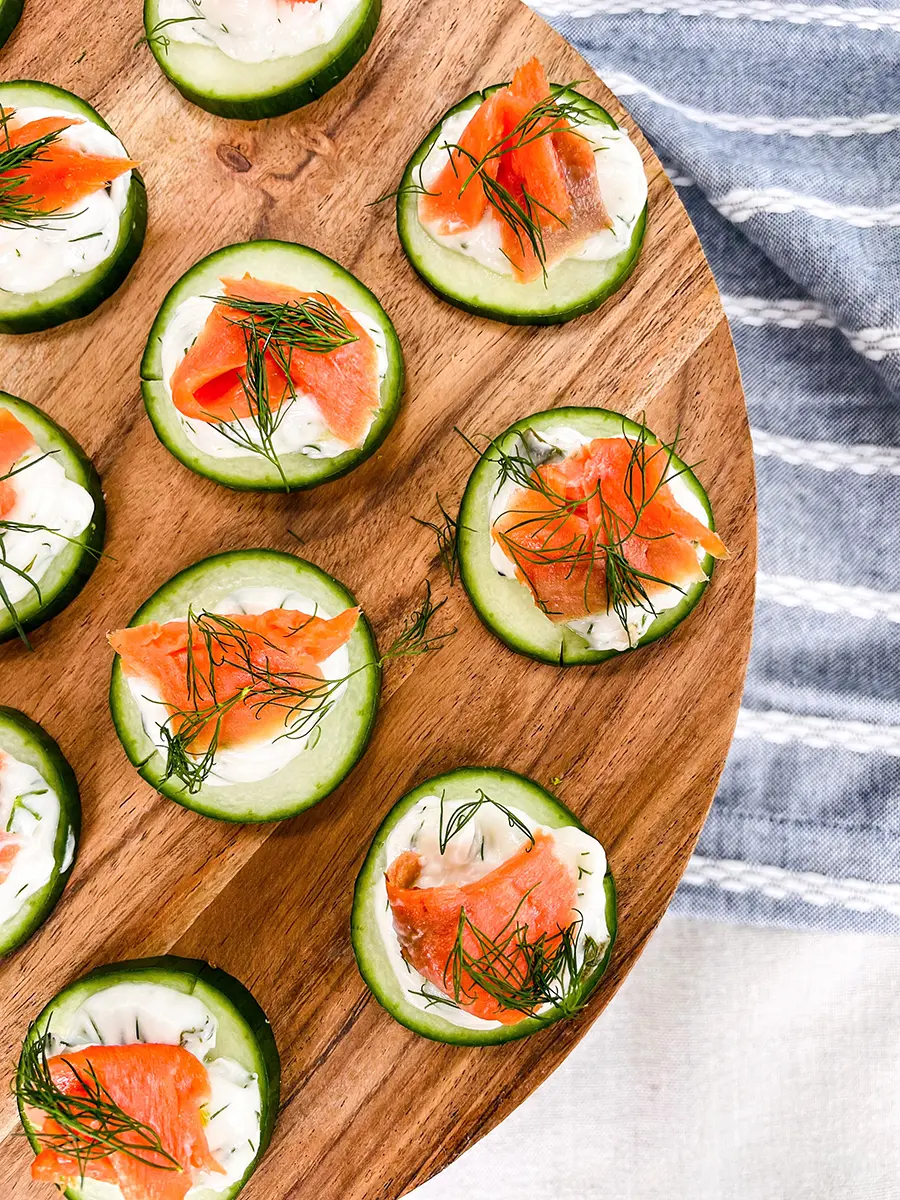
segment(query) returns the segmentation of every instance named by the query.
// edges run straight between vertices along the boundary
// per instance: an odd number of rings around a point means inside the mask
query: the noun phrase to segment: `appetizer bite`
[[[0,82],[0,333],[24,333],[46,329],[90,313],[121,285],[142,248],[147,218],[145,185],[121,142],[94,109],[71,93],[43,82]]]
[[[485,1045],[523,1037],[580,1011],[606,969],[616,932],[615,890],[603,848],[564,805],[535,782],[507,770],[464,767],[427,781],[408,793],[390,811],[376,835],[356,883],[352,917],[352,941],[360,972],[379,1003],[402,1024],[427,1038],[456,1044]]]
[[[695,475],[675,453],[676,445],[664,445],[643,425],[604,409],[561,408],[522,419],[486,447],[470,478],[460,507],[458,552],[461,579],[482,621],[512,649],[558,666],[599,662],[662,637],[676,627],[697,604],[709,581],[715,559],[724,557],[728,551],[715,531],[709,500]]]
[[[279,1105],[279,1057],[269,1021],[248,990],[231,976],[198,960],[164,957],[101,967],[66,988],[50,1002],[30,1028],[22,1049],[15,1085],[22,1124],[36,1154],[31,1170],[33,1179],[56,1185],[71,1200],[198,1200],[230,1200],[240,1192],[256,1168],[270,1140]]]
[[[233,0],[144,0],[144,34],[161,69],[185,98],[213,114],[246,120],[278,116],[295,110],[323,95],[347,75],[366,52],[375,32],[381,12],[380,0]]]
[[[512,82],[472,94],[447,112],[411,157],[396,196],[399,237],[414,269],[441,297],[469,312],[518,325],[562,323],[597,308],[631,273],[639,255],[646,222],[647,183],[639,150],[605,110],[570,87],[549,84],[540,63],[535,58],[517,71]]]
[[[75,776],[56,743],[41,727],[17,710],[0,706],[0,959],[22,945],[46,920],[61,895],[73,868],[80,828],[80,800]]]
[[[161,441],[187,468],[235,489],[288,490],[310,487],[347,473],[373,453],[383,441],[398,413],[403,384],[403,360],[392,322],[369,290],[335,262],[307,247],[276,241],[260,241],[227,247],[200,261],[170,290],[153,325],[142,362],[142,389],[147,412]]]
[[[22,14],[24,6],[24,0],[0,0],[0,48],[4,45],[14,30]]]
[[[99,475],[76,442],[62,429],[32,405],[0,391],[0,643],[17,635],[28,645],[27,633],[63,610],[84,587],[102,552],[105,530],[105,511]]]
[[[209,817],[242,822],[274,821],[297,814],[327,796],[354,766],[368,743],[380,696],[381,663],[371,630],[352,595],[329,575],[302,559],[271,550],[247,550],[217,555],[187,568],[164,585],[138,611],[128,628],[108,635],[115,654],[110,699],[114,724],[128,756],[143,778],[164,795]]]

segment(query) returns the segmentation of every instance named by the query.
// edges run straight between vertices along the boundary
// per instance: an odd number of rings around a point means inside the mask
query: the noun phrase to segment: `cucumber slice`
[[[47,883],[25,901],[16,914],[0,924],[0,959],[22,945],[47,919],[62,894],[74,866],[81,823],[81,811],[78,787],[73,771],[53,738],[22,712],[8,707],[0,707],[0,752],[35,769],[59,800],[59,816],[53,848],[55,867]]]
[[[0,47],[2,47],[11,35],[21,17],[24,7],[24,0],[0,0]]]
[[[496,1044],[526,1037],[561,1019],[562,1014],[526,1019],[514,1024],[481,1030],[460,1026],[440,1015],[440,1006],[422,1010],[407,999],[384,946],[376,913],[379,907],[387,903],[383,878],[388,865],[385,845],[394,827],[420,800],[430,795],[443,795],[447,803],[472,799],[480,790],[508,808],[525,813],[537,823],[554,830],[566,827],[584,828],[575,815],[550,793],[532,780],[506,769],[463,767],[427,780],[406,794],[388,813],[374,838],[355,885],[351,924],[352,943],[359,971],[378,1002],[400,1023],[426,1038],[447,1043],[470,1046]],[[593,991],[608,966],[617,930],[616,893],[612,874],[608,871],[603,881],[609,944],[603,957],[585,981],[578,1000],[584,1002]]]
[[[326,292],[352,311],[366,315],[384,334],[388,365],[381,385],[380,406],[363,446],[332,458],[310,457],[303,453],[280,454],[279,458],[290,489],[305,489],[344,475],[374,453],[386,437],[399,411],[404,377],[402,354],[394,326],[376,298],[361,282],[328,257],[303,245],[265,240],[228,246],[202,259],[175,284],[163,302],[150,333],[141,366],[142,390],[146,409],[159,439],[179,461],[194,471],[227,486],[242,490],[285,490],[285,483],[274,464],[259,454],[219,457],[203,452],[191,441],[163,379],[162,339],[178,307],[188,299],[216,294],[221,275],[240,277],[246,272],[261,280],[287,284],[302,290]]]
[[[160,20],[160,0],[144,0],[144,26],[148,43],[162,71],[186,99],[213,114],[244,120],[255,120],[289,114],[323,95],[343,79],[364,55],[373,38],[381,14],[381,0],[359,0],[331,40],[301,54],[258,63],[242,62],[230,57],[216,47],[175,41],[166,32],[165,22]]]
[[[92,463],[75,440],[64,430],[32,404],[0,391],[0,409],[8,409],[32,432],[39,447],[52,455],[64,467],[66,476],[89,492],[94,502],[93,520],[81,535],[68,544],[55,556],[47,570],[38,581],[40,595],[33,591],[10,608],[0,600],[0,643],[36,628],[58,614],[79,594],[95,569],[103,548],[106,523],[105,507],[100,479]]]
[[[445,121],[461,112],[475,109],[502,84],[469,95],[444,115],[414,153],[405,170],[398,193],[397,226],[401,243],[415,271],[441,298],[470,313],[513,324],[551,325],[565,322],[596,309],[627,280],[636,265],[644,237],[647,215],[646,204],[635,225],[629,246],[613,259],[595,262],[573,259],[564,260],[550,269],[546,286],[541,278],[526,284],[487,269],[474,259],[436,242],[418,220],[419,169],[437,140]],[[599,105],[571,89],[560,89],[560,95],[583,111],[591,123],[616,126],[615,120]]]
[[[214,786],[208,780],[192,795],[178,779],[165,779],[165,760],[146,733],[137,704],[117,656],[113,667],[110,695],[112,718],[127,755],[142,777],[162,794],[189,809],[217,819],[236,822],[269,822],[296,815],[331,794],[358,761],[370,740],[380,697],[381,670],[374,636],[365,617],[361,616],[347,645],[352,677],[320,725],[310,744],[277,773],[258,782]],[[323,613],[334,615],[356,605],[356,600],[344,586],[309,562],[275,550],[258,549],[224,553],[201,561],[180,572],[160,588],[134,615],[131,626],[186,617],[190,605],[196,612],[214,605],[240,588],[271,587],[297,592],[320,605]]]
[[[17,334],[44,330],[87,315],[93,311],[119,288],[139,255],[143,244],[147,221],[147,204],[145,187],[139,172],[132,170],[126,204],[120,218],[118,239],[111,253],[99,266],[82,274],[69,276],[41,291],[23,294],[0,290],[0,333]],[[71,113],[110,132],[115,132],[90,105],[71,93],[48,83],[29,81],[0,82],[0,103],[4,108],[45,107]]]
[[[217,1020],[218,1030],[213,1058],[228,1057],[258,1078],[262,1103],[259,1124],[259,1144],[254,1159],[239,1182],[221,1191],[205,1188],[192,1191],[192,1200],[230,1200],[242,1190],[264,1154],[272,1135],[280,1102],[280,1061],[272,1029],[262,1009],[248,990],[232,976],[199,960],[166,956],[102,966],[62,990],[44,1009],[27,1034],[26,1047],[48,1031],[62,1037],[78,1009],[92,996],[121,984],[152,984],[198,998]],[[86,1179],[81,1185],[68,1187],[64,1193],[68,1200],[104,1200],[109,1194],[109,1186]],[[22,1102],[18,1103],[22,1124],[35,1153],[41,1149],[37,1133]],[[18,1077],[21,1082],[21,1059]]]
[[[575,632],[552,621],[536,604],[526,584],[500,575],[490,561],[491,536],[490,506],[499,478],[498,458],[491,448],[482,455],[467,484],[459,514],[459,559],[461,580],[482,622],[513,650],[544,662],[562,666],[598,663],[629,651],[595,650]],[[637,435],[641,427],[619,414],[605,409],[565,407],[524,417],[495,439],[495,446],[508,453],[514,449],[519,435],[530,428],[539,433],[554,426],[565,425],[590,438]],[[671,632],[696,606],[707,587],[715,562],[708,554],[701,565],[708,578],[690,588],[679,605],[664,611],[655,619],[633,649],[649,644]],[[672,456],[672,467],[709,516],[710,529],[715,527],[708,498],[698,479],[677,456]],[[656,445],[657,439],[650,434],[648,442]]]

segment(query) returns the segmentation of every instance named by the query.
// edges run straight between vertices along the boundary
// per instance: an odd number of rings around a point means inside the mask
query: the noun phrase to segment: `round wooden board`
[[[50,334],[0,341],[0,386],[42,406],[82,442],[104,477],[110,516],[109,554],[78,601],[37,636],[31,656],[15,643],[0,648],[0,703],[22,707],[59,739],[81,782],[86,825],[81,855],[65,898],[39,936],[0,967],[0,1065],[10,1072],[28,1022],[64,983],[100,962],[170,951],[207,958],[250,986],[272,1020],[284,1062],[284,1104],[274,1144],[245,1193],[248,1199],[392,1200],[433,1174],[511,1111],[567,1054],[614,993],[660,919],[686,863],[711,802],[733,731],[750,641],[755,559],[755,500],[751,446],[736,360],[716,288],[690,223],[657,160],[622,109],[577,54],[517,0],[389,0],[373,48],[347,80],[319,103],[284,119],[250,125],[216,119],[181,101],[141,46],[138,4],[27,2],[25,18],[0,58],[3,78],[48,78],[95,103],[143,165],[152,216],[147,247],[125,287],[93,317]],[[494,434],[524,414],[558,404],[599,405],[640,413],[665,438],[683,428],[685,455],[699,467],[731,553],[697,612],[669,639],[608,665],[562,671],[515,656],[483,628],[457,585],[444,612],[459,631],[441,653],[390,667],[375,739],[361,764],[331,798],[296,820],[272,827],[232,827],[198,817],[154,794],[133,772],[115,736],[105,701],[111,657],[104,637],[176,570],[218,550],[261,545],[296,551],[291,529],[305,541],[301,552],[354,589],[385,645],[418,600],[427,570],[439,595],[447,594],[430,535],[410,518],[433,515],[434,493],[456,500],[474,461],[453,427]],[[434,773],[465,763],[505,765],[555,788],[607,847],[620,893],[620,935],[610,970],[585,1015],[523,1042],[488,1050],[450,1048],[419,1039],[395,1023],[368,994],[355,968],[347,930],[352,886],[374,830],[399,794]],[[405,409],[381,453],[344,480],[291,497],[235,495],[182,469],[155,439],[138,394],[138,361],[150,323],[167,289],[192,262],[223,244],[258,236],[297,239],[333,256],[375,290],[397,325],[409,369]],[[473,89],[502,79],[535,52],[555,80],[575,80],[629,127],[642,149],[650,181],[650,225],[643,257],[630,284],[598,313],[558,329],[515,329],[467,316],[438,301],[418,282],[398,246],[390,207],[363,207],[396,184],[410,151],[445,109]],[[28,1178],[28,1145],[17,1136],[14,1101],[0,1088],[0,1193],[8,1200],[50,1195]]]

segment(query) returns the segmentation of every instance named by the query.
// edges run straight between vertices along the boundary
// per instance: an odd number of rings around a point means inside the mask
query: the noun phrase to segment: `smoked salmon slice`
[[[109,643],[120,656],[126,676],[152,682],[162,698],[159,723],[164,724],[165,708],[173,714],[169,728],[176,735],[188,715],[229,704],[225,712],[218,711],[190,740],[190,752],[205,752],[217,732],[217,746],[223,749],[281,735],[302,706],[302,692],[314,690],[323,678],[320,664],[349,640],[361,611],[353,607],[330,619],[279,608],[260,614],[237,614],[190,623],[191,648],[188,654],[189,623],[186,619],[133,627],[109,634]]]
[[[515,927],[527,930],[527,940],[531,944],[543,936],[554,940],[578,918],[575,910],[577,885],[574,872],[556,856],[552,836],[538,829],[533,842],[525,843],[513,856],[472,884],[420,888],[415,885],[423,862],[413,850],[402,853],[386,871],[386,885],[394,924],[404,959],[438,990],[456,1000],[455,985],[450,964],[459,934],[461,909],[474,927],[490,939],[501,939]],[[510,1024],[526,1019],[528,1013],[503,1006],[464,969],[460,974],[458,1005],[478,1018]],[[494,965],[512,983],[521,983],[528,972],[525,957],[513,944]],[[464,951],[477,959],[484,951],[467,925],[461,938]]]
[[[552,620],[562,622],[606,611],[611,602],[607,582],[607,550],[627,561],[624,568],[615,568],[621,577],[639,573],[637,580],[650,603],[669,586],[686,588],[705,577],[694,545],[719,559],[728,553],[720,537],[679,505],[664,477],[670,457],[665,449],[625,438],[596,439],[561,462],[536,467],[531,476],[534,486],[514,491],[506,511],[493,523],[492,536],[515,566],[518,578],[529,587],[537,603]]]
[[[0,828],[0,885],[4,882],[9,875],[14,861],[21,847],[21,838]],[[5,755],[0,751],[0,775],[2,775],[5,764]]]
[[[119,1186],[125,1200],[182,1200],[193,1185],[195,1171],[225,1173],[210,1152],[204,1130],[203,1107],[211,1097],[207,1068],[193,1055],[181,1046],[150,1044],[118,1046],[94,1046],[48,1059],[48,1065],[54,1085],[67,1096],[87,1097],[97,1093],[97,1083],[128,1117],[153,1131],[165,1152],[178,1164],[177,1169],[169,1159],[152,1149],[141,1149],[139,1159],[120,1150],[103,1157],[87,1157],[82,1168],[76,1158],[59,1152],[50,1142],[38,1154],[32,1163],[32,1178],[58,1184],[77,1183],[81,1175]],[[47,1141],[64,1132],[54,1120],[46,1118],[39,1131]],[[130,1133],[133,1144],[141,1145],[139,1133]],[[85,1139],[85,1148],[91,1148],[90,1138]]]
[[[289,365],[290,382],[297,391],[312,397],[332,435],[354,447],[364,442],[373,414],[380,404],[377,353],[374,340],[346,308],[329,295],[325,299],[332,305],[356,340],[322,354],[299,347],[281,347],[278,355],[266,349],[265,359],[269,404],[276,412],[292,393],[283,366]],[[245,385],[247,365],[247,314],[218,303],[192,346],[177,367],[170,382],[175,406],[184,416],[207,422],[231,421],[251,415],[253,399]],[[322,294],[303,292],[286,285],[264,281],[246,275],[240,280],[223,278],[224,295],[274,305],[298,304],[311,299],[323,300]]]
[[[122,174],[137,167],[139,163],[124,157],[95,155],[66,144],[63,135],[68,128],[84,122],[76,118],[54,117],[43,118],[12,128],[6,123],[0,136],[0,149],[10,149],[24,146],[50,134],[58,134],[58,138],[36,151],[34,157],[0,174],[0,184],[15,182],[17,186],[8,192],[8,200],[18,200],[26,207],[45,214],[72,207],[96,192],[107,187]],[[4,110],[7,121],[14,115],[10,110]]]
[[[474,228],[482,219],[488,207],[488,201],[480,176],[476,176],[464,187],[474,167],[504,135],[503,99],[499,91],[487,98],[479,107],[460,136],[458,144],[467,154],[455,149],[450,150],[449,159],[435,182],[422,197],[422,215],[427,222],[439,222],[439,230],[443,235]],[[496,179],[497,161],[485,164],[486,173]]]
[[[5,478],[20,459],[36,446],[34,438],[29,429],[8,410],[0,408],[0,518],[6,516],[14,507],[16,500],[16,493],[13,479]]]
[[[4,882],[11,872],[13,863],[21,848],[21,839],[17,836],[0,830],[0,885]]]
[[[544,104],[553,97],[543,66],[535,57],[517,70],[510,85],[489,95],[473,115],[434,184],[421,199],[421,217],[445,235],[474,228],[490,209],[500,224],[502,248],[520,282],[530,282],[591,235],[611,226],[597,180],[593,148],[562,113]],[[482,181],[482,173],[497,181],[499,188],[493,205]],[[508,196],[521,211],[511,219]],[[471,177],[477,165],[483,164],[482,172]],[[535,238],[542,254],[535,252]]]

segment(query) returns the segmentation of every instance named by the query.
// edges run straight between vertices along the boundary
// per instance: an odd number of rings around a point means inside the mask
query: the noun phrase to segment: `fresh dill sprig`
[[[246,631],[235,619],[206,611],[189,611],[187,620],[186,685],[189,702],[182,710],[166,704],[170,714],[159,728],[166,756],[163,779],[178,778],[192,795],[200,790],[214,768],[225,718],[235,708],[245,703],[257,719],[274,709],[282,713],[285,729],[276,739],[319,739],[322,722],[338,700],[341,690],[358,674],[369,669],[381,669],[388,660],[417,656],[440,648],[456,629],[436,635],[429,634],[430,623],[444,602],[433,604],[428,583],[423,604],[408,618],[400,634],[381,658],[364,664],[336,679],[324,679],[308,672],[276,667],[270,663],[270,652],[282,649],[263,634]],[[244,674],[248,682],[229,695],[220,695],[215,672],[222,666]],[[305,622],[291,633],[302,633]]]
[[[448,997],[457,1007],[477,1000],[476,988],[490,995],[500,1007],[543,1020],[574,1016],[586,1003],[585,986],[603,958],[604,948],[587,936],[580,951],[583,920],[580,914],[569,926],[554,933],[543,933],[530,940],[528,927],[519,922],[519,912],[533,888],[529,890],[496,936],[490,936],[472,922],[463,907],[460,911],[456,938],[444,969],[444,979],[448,986]],[[550,1011],[542,1013],[537,1010],[548,1007]]]
[[[290,487],[274,442],[275,435],[296,398],[297,394],[289,373],[290,364],[279,345],[266,339],[262,341],[252,318],[246,323],[240,323],[244,334],[246,350],[246,364],[243,374],[238,374],[239,382],[248,406],[251,423],[250,427],[243,426],[234,410],[230,419],[217,419],[213,425],[221,435],[238,447],[260,455],[272,464],[280,475],[285,491],[289,491]],[[271,353],[284,378],[284,387],[280,397],[272,398],[266,354]]]
[[[428,630],[435,615],[446,604],[446,598],[435,604],[432,600],[430,583],[426,581],[424,601],[406,621],[401,632],[380,660],[382,664],[387,661],[402,658],[419,656],[441,647],[445,641],[456,633],[456,628],[434,635],[429,635]]]
[[[25,811],[36,821],[42,820],[42,815],[26,803],[28,799],[48,794],[48,789],[34,789],[18,795],[14,799],[10,809],[5,829],[5,833],[12,834],[17,812],[21,809]]]
[[[41,1146],[76,1162],[83,1180],[91,1163],[121,1153],[147,1166],[169,1171],[183,1171],[182,1165],[164,1147],[156,1130],[124,1111],[101,1082],[89,1060],[81,1070],[63,1057],[62,1061],[73,1074],[84,1095],[68,1095],[54,1082],[47,1054],[48,1034],[31,1025],[23,1047],[19,1073],[15,1085],[17,1097],[24,1108],[38,1111],[46,1117],[44,1130],[35,1129],[35,1136]]]
[[[438,494],[435,496],[440,516],[440,521],[433,521],[416,517],[411,518],[418,524],[429,529],[434,533],[437,543],[439,560],[447,573],[451,588],[455,583],[459,565],[458,528],[458,521],[448,513]]]
[[[541,217],[542,211],[561,227],[567,227],[566,220],[534,197],[522,186],[522,203],[485,167],[492,159],[488,157],[478,160],[470,151],[458,144],[449,144],[448,149],[468,160],[471,169],[460,188],[460,196],[475,178],[480,179],[487,200],[499,219],[513,231],[519,248],[523,256],[529,249],[540,266],[545,287],[548,279],[547,258],[544,237],[544,227]]]
[[[16,112],[0,105],[0,224],[36,228],[52,228],[55,222],[67,219],[76,214],[62,212],[58,209],[43,211],[40,207],[41,198],[25,191],[29,183],[28,167],[35,163],[47,160],[46,150],[57,142],[63,131],[52,131],[22,145],[13,146],[9,125]]]
[[[183,23],[202,21],[206,19],[202,14],[183,17],[174,17],[161,20],[135,42],[133,49],[138,49],[141,45],[156,46],[166,55],[171,45],[171,40],[164,32],[165,28]]]
[[[530,566],[568,565],[569,577],[584,568],[583,599],[586,615],[591,611],[590,593],[597,571],[602,571],[608,610],[614,612],[626,630],[629,626],[629,609],[638,608],[654,617],[658,615],[647,585],[685,591],[679,585],[643,570],[627,558],[628,540],[654,541],[667,539],[671,534],[652,535],[639,532],[641,518],[664,486],[691,468],[674,466],[680,430],[670,444],[656,442],[641,415],[636,434],[630,433],[623,418],[623,435],[631,448],[624,479],[625,512],[613,507],[603,494],[602,479],[583,495],[571,497],[553,487],[521,442],[510,452],[491,439],[485,453],[491,453],[498,465],[497,492],[509,483],[519,490],[539,492],[548,506],[541,512],[511,509],[501,516],[520,515],[521,519],[508,528],[493,531],[505,553],[527,580]],[[592,534],[581,532],[565,533],[568,520],[596,500],[597,528]],[[658,481],[649,490],[646,486],[648,465],[659,457],[663,458]],[[553,611],[531,583],[537,605],[549,616],[562,615]],[[477,453],[482,453],[465,434],[460,434]],[[523,544],[523,536],[538,544]]]
[[[237,296],[208,296],[217,306],[243,314],[235,323],[245,324],[245,318],[250,318],[257,335],[270,346],[277,344],[284,350],[299,349],[311,353],[330,353],[359,340],[358,335],[353,333],[330,297],[323,293],[294,301],[274,302],[260,301]]]
[[[478,813],[485,804],[495,807],[506,816],[510,828],[520,831],[533,847],[535,843],[534,836],[526,824],[510,809],[488,796],[482,789],[478,789],[478,797],[455,808],[444,826],[444,809],[445,797],[443,791],[440,798],[439,823],[439,854],[444,854],[450,842]]]
[[[294,349],[326,354],[359,340],[329,298],[323,294],[297,302],[273,303],[226,296],[207,297],[218,305],[241,314],[238,318],[226,318],[243,332],[246,348],[246,367],[238,376],[251,418],[251,427],[243,426],[234,410],[230,419],[221,418],[214,422],[215,428],[228,440],[240,448],[261,455],[275,467],[287,492],[290,486],[275,446],[275,434],[298,396],[290,374]],[[271,357],[284,379],[282,394],[273,398],[271,392],[267,356]]]

